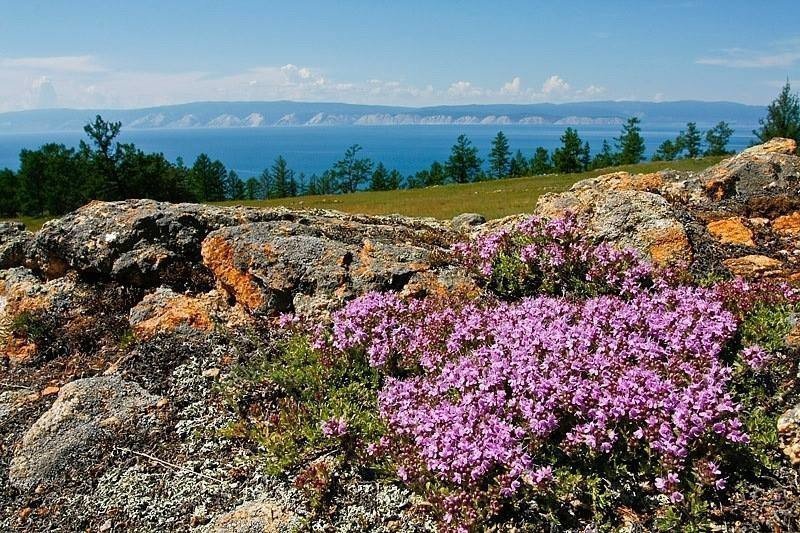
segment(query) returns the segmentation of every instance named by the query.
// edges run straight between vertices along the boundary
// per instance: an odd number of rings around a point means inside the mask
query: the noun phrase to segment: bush
[[[268,473],[278,475],[301,466],[328,452],[337,452],[350,464],[363,457],[364,442],[374,440],[379,435],[381,426],[377,416],[376,393],[379,383],[377,374],[358,354],[346,353],[331,355],[312,348],[306,337],[300,334],[292,334],[279,343],[279,358],[265,353],[234,369],[222,387],[223,396],[240,418],[225,431],[228,436],[252,439],[263,447]]]

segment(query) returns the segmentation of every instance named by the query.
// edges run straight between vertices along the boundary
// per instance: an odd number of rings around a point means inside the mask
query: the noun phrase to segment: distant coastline
[[[147,130],[153,129],[246,128],[308,126],[490,125],[619,126],[628,116],[640,117],[644,125],[684,124],[690,121],[705,125],[724,120],[732,124],[754,124],[765,113],[765,107],[726,102],[681,101],[677,102],[647,102],[625,101],[523,104],[500,104],[441,106],[416,108],[335,103],[278,101],[274,102],[201,102],[137,109],[42,109],[0,113],[0,133],[78,131],[98,113],[108,120],[120,121],[126,129]]]

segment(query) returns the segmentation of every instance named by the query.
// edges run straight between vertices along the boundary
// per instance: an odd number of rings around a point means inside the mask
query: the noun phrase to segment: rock
[[[487,221],[483,215],[475,213],[464,213],[454,217],[451,222],[451,226],[455,231],[462,232],[467,232],[472,230],[476,227],[483,224]]]
[[[690,260],[692,251],[687,234],[675,211],[665,199],[654,193],[632,190],[592,189],[587,183],[579,182],[568,193],[543,195],[538,201],[535,212],[546,217],[561,217],[568,211],[575,213],[587,224],[587,229],[592,236],[619,247],[632,247],[649,256],[658,263],[667,263],[679,260]]]
[[[291,216],[286,209],[261,210],[241,207],[220,207],[196,204],[172,204],[147,200],[131,200],[118,202],[93,202],[61,218],[47,222],[35,236],[29,258],[32,267],[42,271],[48,277],[58,277],[72,269],[81,274],[108,277],[131,284],[147,286],[158,284],[166,271],[172,267],[194,263],[199,260],[200,244],[209,232],[223,227]]]
[[[205,378],[212,379],[216,379],[220,374],[220,369],[215,367],[204,370],[201,375]]]
[[[795,211],[793,213],[776,218],[772,223],[772,229],[783,236],[792,237],[800,237],[800,211]]]
[[[116,376],[81,379],[71,382],[62,387],[52,407],[41,416],[25,434],[18,446],[11,461],[9,472],[9,480],[13,486],[23,491],[30,491],[39,484],[55,482],[65,471],[83,458],[95,458],[102,453],[100,445],[111,437],[124,425],[131,431],[143,430],[145,425],[136,423],[135,418],[144,413],[147,408],[156,404],[158,397],[150,394],[135,383],[127,382]],[[114,424],[107,422],[115,419],[120,423]]]
[[[702,172],[698,177],[698,182],[703,191],[711,200],[718,201],[733,198],[744,202],[760,196],[774,196],[780,194],[796,194],[798,187],[797,177],[800,173],[800,158],[796,157],[796,143],[790,139],[773,139],[766,143],[752,147]]]
[[[750,278],[774,276],[782,274],[782,262],[776,259],[762,255],[747,255],[747,256],[725,259],[723,262],[724,266],[734,275]]]
[[[800,464],[800,404],[783,413],[778,419],[777,426],[778,435],[781,445],[781,449],[794,465]]]
[[[60,389],[60,387],[56,386],[50,386],[45,388],[40,392],[40,396],[43,397],[51,396],[59,393]]]
[[[743,220],[739,217],[733,217],[709,222],[706,229],[720,242],[724,244],[731,244],[751,247],[755,246],[753,239],[753,232],[745,225]]]
[[[24,265],[27,251],[33,238],[33,234],[25,229],[25,225],[19,222],[0,222],[0,269],[5,269],[22,266]]]
[[[774,138],[766,142],[749,148],[743,151],[742,153],[747,155],[758,154],[768,154],[772,153],[788,155],[794,155],[797,153],[798,147],[795,140],[787,138]]]
[[[143,339],[149,338],[159,333],[173,330],[182,327],[200,331],[212,331],[224,304],[215,291],[195,297],[176,293],[168,288],[160,288],[145,296],[142,301],[130,310],[129,321],[134,332],[137,337]]]
[[[275,502],[265,499],[247,502],[228,513],[217,517],[202,530],[206,533],[277,533],[290,530],[291,523],[296,518],[294,514]]]
[[[12,414],[22,406],[30,401],[31,397],[31,392],[23,389],[0,392],[0,427],[6,418]]]
[[[401,290],[415,274],[430,270],[430,250],[437,247],[421,239],[407,228],[351,221],[317,219],[313,226],[289,221],[259,223],[222,229],[211,233],[203,243],[202,250],[203,261],[217,279],[219,287],[249,311],[257,313],[294,311],[307,316],[323,314],[341,305],[344,301],[372,290]]]
[[[0,271],[0,360],[6,358],[14,365],[25,364],[33,358],[37,351],[37,345],[26,336],[16,336],[13,330],[16,322],[23,314],[32,315],[48,310],[65,313],[71,312],[73,302],[81,297],[83,292],[72,279],[66,278],[43,282],[27,268],[18,267]]]

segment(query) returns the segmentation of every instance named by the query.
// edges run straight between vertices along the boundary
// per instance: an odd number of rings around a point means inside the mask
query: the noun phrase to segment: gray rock
[[[700,173],[697,179],[702,190],[709,198],[716,201],[729,200],[742,203],[747,203],[760,198],[769,197],[773,198],[783,196],[796,199],[800,189],[800,158],[796,157],[797,145],[793,140],[776,138],[766,143],[752,147]],[[771,213],[772,216],[785,213]]]
[[[467,232],[472,230],[476,227],[485,223],[486,219],[483,215],[475,213],[464,213],[454,217],[451,222],[452,229],[459,232]]]
[[[123,428],[127,432],[143,429],[143,425],[137,423],[136,418],[157,402],[158,397],[150,394],[135,383],[127,382],[116,376],[83,379],[70,382],[61,389],[57,398],[49,410],[40,417],[26,433],[15,452],[10,465],[9,480],[14,487],[24,491],[30,490],[41,483],[54,482],[69,467],[77,461],[95,458],[101,453],[99,445],[105,442]]]
[[[93,202],[61,218],[46,223],[36,235],[29,256],[30,264],[50,277],[60,276],[69,270],[92,276],[105,276],[136,285],[158,285],[160,275],[172,266],[199,262],[200,243],[209,232],[222,227],[291,216],[286,209],[257,210],[252,208],[234,207],[229,208],[195,204],[173,204],[148,200],[131,200],[119,202]]]
[[[24,224],[17,222],[0,222],[0,269],[4,269],[22,266],[25,262],[26,253],[33,238],[33,233],[26,230]]]
[[[0,427],[1,427],[6,418],[13,414],[21,406],[25,404],[27,399],[31,396],[32,391],[21,389],[17,390],[0,392]]]
[[[227,228],[211,233],[203,243],[202,252],[204,264],[214,273],[220,288],[251,312],[286,312],[292,310],[305,315],[313,315],[338,307],[346,300],[373,290],[400,290],[417,274],[431,270],[431,252],[439,247],[417,233],[416,229],[401,225],[386,225],[374,220],[360,221],[336,219],[315,219],[313,225],[286,221],[258,223]]]
[[[622,190],[593,186],[580,181],[570,191],[559,194],[548,194],[541,197],[537,204],[536,213],[548,217],[561,217],[568,211],[577,214],[583,221],[592,236],[620,248],[634,248],[658,262],[665,263],[672,261],[690,259],[692,252],[687,234],[676,210],[662,197],[654,193],[637,190]]]

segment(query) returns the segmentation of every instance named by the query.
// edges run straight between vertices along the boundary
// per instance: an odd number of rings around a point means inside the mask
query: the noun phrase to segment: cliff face
[[[137,200],[124,202],[92,203],[30,234],[17,224],[0,224],[0,404],[0,524],[2,530],[182,530],[200,527],[221,531],[284,530],[306,513],[290,483],[263,475],[248,457],[254,452],[248,444],[220,437],[230,415],[220,401],[216,383],[230,368],[270,343],[270,318],[288,312],[322,322],[344,302],[368,291],[396,291],[410,296],[442,291],[478,290],[446,253],[451,243],[471,233],[489,231],[512,224],[521,217],[486,222],[478,215],[461,216],[451,222],[393,216],[373,217],[331,212],[173,204]],[[575,211],[596,238],[621,246],[633,246],[659,263],[682,262],[699,274],[723,274],[800,280],[800,161],[793,141],[778,139],[745,151],[699,174],[669,172],[640,175],[618,172],[578,183],[568,192],[541,197],[536,212],[551,217]],[[404,515],[409,495],[395,487],[364,481],[350,484],[338,504],[348,510],[329,518],[333,528],[391,529],[404,522],[411,531],[427,527]]]

